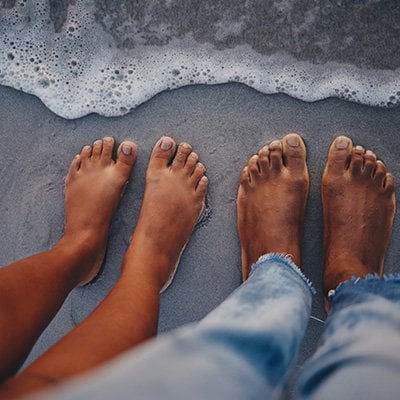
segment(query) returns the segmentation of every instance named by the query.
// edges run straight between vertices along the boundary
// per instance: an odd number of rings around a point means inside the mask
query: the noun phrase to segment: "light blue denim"
[[[228,299],[201,321],[162,336],[139,348],[125,354],[89,375],[73,381],[38,398],[45,399],[174,399],[279,399],[281,389],[295,360],[310,315],[313,287],[291,260],[278,254],[269,254],[262,257],[253,267],[250,277]],[[331,311],[320,348],[305,367],[298,386],[298,396],[303,399],[400,399],[400,277],[394,276],[381,280],[376,277],[368,277],[365,281],[353,279],[340,285],[331,296]]]

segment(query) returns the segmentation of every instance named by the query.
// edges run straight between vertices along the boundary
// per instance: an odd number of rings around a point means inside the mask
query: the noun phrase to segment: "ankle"
[[[330,289],[335,289],[339,284],[348,280],[353,277],[360,278],[365,278],[366,275],[376,272],[378,270],[367,265],[359,259],[351,254],[342,253],[337,255],[331,255],[325,259],[324,287],[326,294]]]
[[[173,261],[171,261],[169,256],[153,248],[150,244],[144,245],[137,245],[132,241],[124,257],[122,264],[122,275],[128,277],[132,276],[136,280],[140,280],[158,288],[160,292],[167,280],[172,269]]]
[[[91,269],[93,265],[98,261],[100,249],[96,245],[93,240],[89,235],[83,234],[74,235],[64,234],[50,251],[56,254],[60,261],[60,266],[68,270],[70,278],[74,284],[76,286],[80,285]]]

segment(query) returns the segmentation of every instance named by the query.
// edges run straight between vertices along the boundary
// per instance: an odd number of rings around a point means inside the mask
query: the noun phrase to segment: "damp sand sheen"
[[[199,3],[194,1],[153,0],[144,2],[93,0],[81,0],[58,2],[19,0],[0,0],[0,83],[39,97],[50,110],[67,119],[77,118],[94,112],[104,116],[116,116],[125,114],[162,91],[195,84],[219,84],[237,81],[266,94],[283,93],[305,101],[314,101],[331,97],[337,97],[372,106],[391,107],[400,103],[399,36],[400,4],[396,1],[386,2],[383,10],[379,0],[335,5],[328,7],[295,0],[275,1],[206,1]]]

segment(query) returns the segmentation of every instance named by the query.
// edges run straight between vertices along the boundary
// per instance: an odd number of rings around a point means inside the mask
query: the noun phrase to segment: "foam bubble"
[[[0,83],[38,96],[50,110],[65,118],[76,118],[94,112],[107,116],[123,115],[161,91],[194,84],[218,84],[228,82],[241,82],[264,93],[285,93],[305,101],[314,101],[330,97],[335,97],[375,106],[390,107],[400,104],[400,70],[371,69],[361,68],[354,65],[334,62],[319,64],[299,60],[285,52],[265,54],[255,50],[250,44],[238,39],[238,35],[243,33],[244,20],[232,21],[232,17],[226,16],[215,24],[214,38],[218,43],[211,40],[198,42],[191,33],[170,35],[170,26],[161,24],[149,31],[137,30],[131,33],[135,26],[135,19],[122,26],[112,27],[119,35],[110,35],[107,31],[107,15],[103,16],[101,25],[98,21],[98,11],[94,2],[78,0],[70,4],[62,22],[51,23],[49,4],[44,0],[16,2],[12,8],[0,8]],[[231,46],[219,46],[220,41],[229,39]],[[172,2],[167,2],[164,7],[172,7]],[[154,8],[158,2],[149,2]]]

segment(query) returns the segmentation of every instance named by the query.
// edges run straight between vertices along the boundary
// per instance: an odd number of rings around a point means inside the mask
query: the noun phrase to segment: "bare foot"
[[[147,274],[151,270],[155,271],[157,282],[161,288],[165,285],[177,262],[181,253],[191,234],[203,208],[208,182],[203,165],[198,162],[198,156],[187,143],[181,143],[176,151],[176,144],[171,137],[162,137],[154,147],[147,171],[145,193],[138,223],[133,236],[124,264],[134,264],[137,270],[143,267]]]
[[[309,178],[306,163],[306,151],[304,143],[300,136],[296,134],[289,134],[281,140],[276,140],[261,149],[257,155],[252,156],[241,174],[237,203],[238,217],[238,227],[241,245],[243,281],[247,279],[253,265],[261,255],[273,252],[283,253],[291,256],[294,262],[299,266],[301,257],[300,252],[305,210],[308,192]]]
[[[338,284],[354,276],[361,278],[370,273],[376,273],[382,276],[384,259],[391,231],[395,210],[395,184],[393,176],[386,172],[386,167],[381,161],[377,161],[375,154],[371,151],[366,151],[360,146],[353,147],[351,140],[344,136],[340,136],[335,139],[330,148],[326,165],[322,180],[322,196],[324,223],[324,250],[325,266],[324,279],[325,295],[330,290],[336,288]]]
[[[65,220],[64,239],[77,240],[85,245],[86,249],[91,255],[87,269],[82,271],[80,286],[90,282],[97,274],[101,266],[104,257],[109,228],[114,213],[118,205],[136,159],[136,146],[133,142],[125,141],[119,146],[116,162],[112,158],[114,139],[110,137],[106,137],[101,140],[94,141],[93,146],[84,146],[80,154],[75,156],[71,164],[65,183]]]

